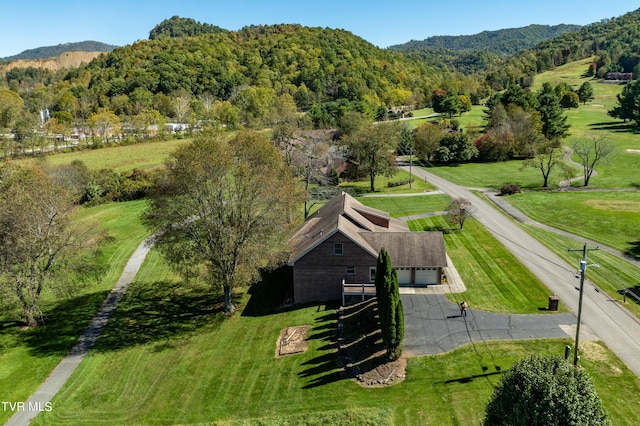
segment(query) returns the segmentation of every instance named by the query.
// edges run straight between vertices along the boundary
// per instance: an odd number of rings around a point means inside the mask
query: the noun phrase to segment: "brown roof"
[[[447,264],[442,233],[438,232],[398,232],[376,233],[363,233],[359,233],[378,253],[382,247],[388,252],[392,263],[394,267],[446,267]]]
[[[411,233],[404,222],[390,217],[387,213],[380,210],[365,206],[349,195],[343,192],[337,195],[312,215],[300,226],[294,231],[290,240],[291,254],[289,258],[289,265],[293,265],[298,260],[335,233],[340,232],[349,238],[376,258],[382,246],[389,252],[395,267],[412,266],[434,267],[447,265],[442,234],[438,232],[431,232]],[[388,228],[376,225],[367,219],[363,214],[371,215],[388,220],[389,224]]]

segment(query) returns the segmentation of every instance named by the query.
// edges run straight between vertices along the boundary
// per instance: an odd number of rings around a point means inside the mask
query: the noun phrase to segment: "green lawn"
[[[451,301],[465,300],[478,309],[506,313],[540,313],[540,309],[547,306],[550,293],[544,284],[527,269],[480,224],[472,219],[466,221],[463,230],[453,229],[442,215],[408,222],[410,227],[414,231],[444,230],[445,248],[467,288],[467,292],[459,295],[447,295]],[[560,309],[566,310],[565,306]]]
[[[359,197],[357,200],[363,204],[389,213],[391,217],[404,217],[417,214],[431,212],[444,211],[451,200],[450,196],[446,194],[427,194],[425,195],[397,196],[391,197]]]
[[[130,171],[136,168],[146,170],[154,168],[163,163],[166,158],[180,146],[190,141],[190,139],[150,142],[123,146],[109,147],[98,149],[87,149],[75,152],[63,153],[43,157],[46,164],[56,165],[69,164],[75,160],[79,160],[85,163],[90,170],[110,169],[119,172]],[[31,159],[21,161],[42,161],[39,159],[35,160]]]
[[[446,354],[409,359],[405,382],[386,388],[363,388],[339,372],[333,338],[336,321],[336,306],[322,304],[282,311],[272,309],[281,301],[282,278],[276,275],[253,289],[251,297],[242,294],[238,300],[243,309],[228,317],[217,310],[219,300],[204,287],[185,287],[168,269],[156,252],[152,252],[96,346],[52,403],[53,411],[38,416],[33,425],[165,424],[282,425],[288,424],[335,425],[363,424],[438,425],[480,424],[487,401],[502,372],[527,353],[561,354],[571,339],[553,339],[506,342],[484,342],[464,347]],[[638,424],[640,416],[634,408],[640,401],[640,381],[605,347],[594,343],[594,348],[581,361],[581,365],[590,373],[615,425]],[[274,357],[276,341],[284,326],[311,325],[308,352],[281,358]]]
[[[102,247],[101,261],[106,265],[106,270],[100,281],[84,288],[78,293],[67,299],[57,299],[49,292],[43,295],[43,310],[46,320],[45,324],[34,329],[22,330],[17,326],[13,312],[4,312],[0,319],[0,401],[25,401],[37,388],[72,347],[105,298],[109,290],[114,286],[130,256],[147,234],[138,217],[146,203],[138,201],[81,209],[78,220],[93,220],[99,222],[108,233],[109,239]],[[0,412],[0,423],[6,422],[12,414],[7,409]]]
[[[640,135],[630,127],[629,123],[614,119],[607,115],[607,111],[617,105],[616,95],[621,92],[623,86],[616,84],[607,84],[583,75],[592,61],[590,58],[561,66],[536,76],[532,90],[539,91],[545,81],[555,86],[563,81],[577,90],[582,83],[589,81],[594,89],[595,98],[585,105],[581,104],[578,108],[565,111],[570,125],[570,136],[563,141],[566,146],[570,147],[578,140],[605,135],[608,141],[615,145],[615,152],[604,162],[596,165],[597,175],[591,179],[590,186],[605,188],[629,188],[640,187]],[[532,169],[521,170],[522,161],[511,161],[503,163],[479,164],[464,164],[458,167],[435,167],[428,170],[456,183],[471,187],[498,188],[507,183],[515,183],[524,188],[535,188],[542,185],[542,177],[540,171]],[[484,106],[474,106],[471,112],[455,117],[466,131],[473,133],[483,129]],[[551,173],[550,186],[554,188],[563,177],[558,173]],[[411,120],[412,126],[417,126],[422,119]]]
[[[561,192],[526,192],[507,197],[508,201],[532,219],[604,244],[634,256],[640,259],[640,191],[596,191],[571,193]]]
[[[516,184],[523,188],[528,188],[532,189],[541,188],[543,183],[543,178],[541,173],[538,169],[528,168],[522,169],[522,161],[516,160],[494,163],[467,163],[456,166],[442,166],[426,168],[426,170],[452,182],[466,187],[498,189],[506,184]],[[549,188],[557,188],[560,181],[564,179],[563,175],[553,170],[549,180]]]
[[[387,194],[410,193],[421,193],[436,190],[435,186],[413,175],[413,182],[409,185],[409,181],[410,173],[400,169],[393,177],[379,176],[376,177],[374,183],[375,193],[379,192]],[[370,190],[370,182],[368,177],[355,181],[346,181],[340,184],[340,187],[356,195],[373,193]],[[401,183],[406,182],[406,184],[393,186],[393,183]],[[392,186],[388,185],[392,182]]]

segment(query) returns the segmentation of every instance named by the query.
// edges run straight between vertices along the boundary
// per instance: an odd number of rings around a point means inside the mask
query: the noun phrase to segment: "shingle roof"
[[[384,233],[362,232],[360,234],[371,246],[378,253],[382,247],[387,251],[394,267],[447,267],[446,255],[442,233],[438,232],[388,232]]]
[[[290,240],[291,254],[289,258],[289,265],[293,265],[298,260],[335,233],[340,232],[349,238],[376,258],[380,249],[383,246],[389,252],[395,267],[412,266],[425,266],[429,267],[446,266],[446,257],[441,233],[433,232],[411,233],[404,222],[390,217],[387,213],[380,210],[365,206],[349,195],[343,192],[333,198],[311,216],[300,226],[294,231]],[[388,228],[377,225],[368,220],[363,214],[379,217],[389,222]]]

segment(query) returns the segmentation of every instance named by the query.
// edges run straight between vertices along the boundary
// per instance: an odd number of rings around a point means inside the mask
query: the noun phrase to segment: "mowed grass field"
[[[147,170],[152,169],[163,163],[166,158],[180,146],[190,142],[190,139],[168,140],[167,141],[142,143],[123,146],[107,147],[96,149],[89,149],[73,152],[51,155],[36,159],[29,159],[23,161],[43,161],[47,164],[52,165],[62,165],[69,164],[75,160],[82,161],[91,170],[111,169],[117,172],[126,172],[136,169]]]
[[[438,193],[436,194],[415,195],[401,196],[359,197],[358,201],[365,205],[387,212],[392,217],[398,218],[405,217],[422,213],[444,211],[451,201],[451,197],[446,194]]]
[[[81,209],[77,215],[77,220],[91,221],[96,223],[107,232],[108,237],[101,247],[100,259],[105,268],[104,274],[99,281],[90,281],[75,294],[67,299],[58,299],[49,291],[43,292],[43,313],[46,320],[45,324],[34,329],[26,330],[17,327],[13,311],[5,311],[0,318],[0,400],[14,402],[26,400],[68,352],[104,300],[110,289],[114,286],[130,256],[148,234],[140,221],[140,214],[145,205],[144,201],[136,201]],[[12,414],[9,410],[0,410],[0,423],[6,422]]]
[[[592,192],[526,192],[507,197],[509,202],[531,218],[554,227],[604,244],[640,259],[640,191],[594,191]]]
[[[480,424],[486,404],[502,373],[525,354],[561,354],[571,339],[552,339],[505,342],[482,342],[440,355],[408,359],[405,381],[394,386],[382,388],[364,388],[341,374],[334,337],[337,318],[336,306],[321,304],[280,311],[276,308],[283,293],[282,276],[275,274],[236,299],[242,309],[228,317],[217,310],[218,301],[205,286],[186,286],[176,278],[156,252],[152,251],[135,281],[92,351],[52,403],[52,411],[39,414],[32,425],[176,424],[263,425],[305,424],[314,425],[447,425]],[[640,416],[635,408],[640,401],[640,382],[611,352],[597,342],[588,342],[589,348],[581,363],[591,376],[615,425],[632,425],[640,422]],[[276,358],[276,342],[283,328],[297,325],[310,325],[307,352]]]

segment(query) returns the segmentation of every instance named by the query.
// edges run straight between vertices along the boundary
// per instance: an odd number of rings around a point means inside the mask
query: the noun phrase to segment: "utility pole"
[[[409,152],[410,156],[410,160],[409,165],[410,172],[409,187],[410,191],[412,188],[412,159],[413,151],[413,147],[412,145]]]
[[[587,266],[587,254],[589,251],[598,250],[598,246],[592,249],[588,249],[586,242],[582,249],[570,249],[567,251],[571,252],[582,251],[583,255],[580,261],[579,266],[580,278],[579,301],[577,322],[575,342],[574,355],[574,366],[578,366],[579,354],[579,337],[581,321],[582,307],[583,294],[585,275],[586,270]]]

